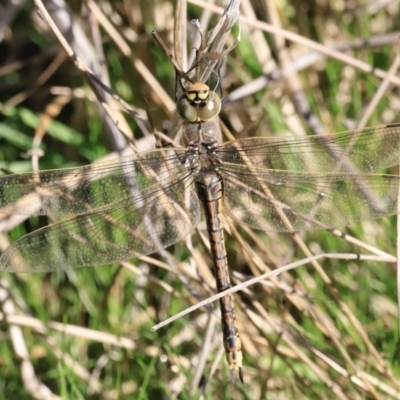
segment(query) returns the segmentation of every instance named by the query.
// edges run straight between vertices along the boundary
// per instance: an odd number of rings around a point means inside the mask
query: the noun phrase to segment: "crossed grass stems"
[[[346,152],[342,149],[339,151],[334,149],[335,143],[326,143],[326,150],[332,154],[340,154],[340,158],[336,160],[335,167],[337,171],[341,170],[356,171],[352,165],[351,161],[348,160],[345,155]],[[321,205],[324,197],[322,190],[319,197],[315,200],[315,207],[309,215],[300,215],[306,222],[303,228],[307,228],[307,224],[317,224],[321,229],[326,228],[324,225],[313,219],[313,216]],[[370,191],[366,186],[360,185],[359,190],[364,193],[365,198],[370,202],[372,209],[376,209],[379,214],[379,201],[374,206],[375,198],[374,193]],[[268,187],[262,182],[260,182],[260,187],[264,194],[260,194],[273,206],[274,206],[273,196]],[[150,240],[155,242],[158,250],[163,251],[164,246],[158,241],[154,231],[149,223],[148,227],[149,231]],[[199,50],[199,58],[204,64],[206,69],[213,71],[214,69],[210,67],[208,61],[215,59],[215,53],[212,53],[207,59],[207,56],[202,57],[200,49]],[[160,183],[160,187],[162,187],[162,180],[155,173],[155,169],[149,169],[143,168],[143,171],[147,170],[150,179],[154,179]],[[282,220],[287,229],[294,231],[286,217],[285,213],[282,213]],[[75,185],[79,185],[79,180],[73,183],[68,182],[64,188],[69,190],[73,189]],[[137,189],[134,184],[130,187],[132,196],[142,196],[138,194]],[[130,235],[136,233],[128,227],[124,225],[123,229]],[[81,238],[75,236],[73,239],[80,242],[84,245],[88,245],[88,241],[82,241]],[[39,197],[47,197],[48,193],[40,193],[40,184],[38,188]],[[253,168],[251,160],[245,159],[247,166],[251,169]],[[238,186],[245,190],[246,188],[242,182],[235,182]],[[156,190],[159,196],[168,195],[168,193]],[[186,73],[181,70],[177,70],[178,75],[185,76]],[[225,51],[220,58],[216,57],[219,62],[220,62],[227,53]],[[184,219],[188,213],[186,210],[182,210],[182,215]],[[121,224],[114,219],[109,221],[119,226]],[[279,212],[282,208],[282,205],[277,203],[277,209]],[[114,99],[120,102],[119,96],[113,94]],[[182,232],[180,234],[183,238],[189,233]],[[68,197],[68,193],[66,196],[66,190],[62,190],[62,195]],[[107,92],[111,94],[113,93],[108,87]],[[95,84],[99,83],[98,79],[95,78]],[[150,243],[143,242],[143,245],[147,245]],[[82,69],[86,74],[88,70]],[[84,175],[82,175],[81,179],[85,179]],[[182,200],[179,204],[185,204]],[[100,87],[105,88],[102,83]],[[93,73],[92,78],[96,76]],[[113,244],[107,243],[107,246]],[[165,186],[162,190],[166,190]],[[348,146],[351,147],[351,142]],[[184,195],[183,191],[181,195]]]

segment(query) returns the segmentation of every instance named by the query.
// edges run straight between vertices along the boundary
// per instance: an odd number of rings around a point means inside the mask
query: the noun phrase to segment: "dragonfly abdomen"
[[[223,227],[221,216],[222,212],[223,182],[216,172],[206,169],[200,169],[195,180],[195,184],[197,193],[204,210],[214,264],[214,272],[217,284],[218,292],[223,292],[231,287],[225,245]],[[220,298],[220,305],[222,321],[223,339],[227,360],[232,374],[238,372],[241,381],[243,382],[242,357],[242,347],[235,316],[234,309],[234,300],[233,295],[228,295]]]

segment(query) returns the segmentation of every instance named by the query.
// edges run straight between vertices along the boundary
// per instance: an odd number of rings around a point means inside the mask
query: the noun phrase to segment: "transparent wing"
[[[31,192],[23,190],[23,182],[28,182],[35,194],[40,189],[40,213],[60,216],[80,212],[77,216],[54,224],[27,235],[8,248],[0,257],[0,270],[11,272],[39,272],[61,270],[86,266],[110,263],[152,253],[179,241],[192,231],[200,219],[200,209],[198,199],[192,188],[192,175],[183,165],[173,149],[145,153],[137,157],[128,157],[117,162],[69,170],[45,171],[38,175],[49,180],[40,179],[39,189],[30,181],[34,174],[25,174],[8,177],[7,184],[3,183],[2,197],[3,205],[13,208],[9,198],[11,193],[25,212],[32,210],[25,196],[31,196]],[[20,187],[15,189],[11,188],[16,181]]]
[[[232,164],[224,164],[221,172],[224,178],[225,196],[225,209],[234,219],[251,227],[266,231],[281,231],[317,229],[341,227],[356,221],[379,218],[397,213],[397,201],[399,185],[399,177],[394,175],[329,173],[314,173],[271,170]]]
[[[176,176],[186,171],[181,162],[179,154],[183,155],[183,149],[175,149],[171,148],[151,151],[131,156],[116,159],[106,163],[101,163],[75,168],[60,169],[9,175],[0,177],[0,214],[47,215],[57,218],[91,212],[100,208],[104,210],[114,207],[114,202],[124,199],[131,202],[130,197],[155,185],[163,184],[167,186],[173,183],[170,176]]]
[[[329,135],[309,136],[298,139],[291,137],[272,137],[248,138],[224,143],[219,146],[217,153],[222,162],[242,165],[251,164],[259,168],[283,170],[288,170],[296,172],[332,172],[333,170],[352,173],[361,172],[372,173],[399,164],[400,144],[400,124],[385,125]]]

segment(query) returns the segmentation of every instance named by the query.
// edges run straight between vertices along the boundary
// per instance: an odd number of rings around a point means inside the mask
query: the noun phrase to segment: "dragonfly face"
[[[176,105],[177,112],[183,121],[183,141],[185,146],[195,144],[200,141],[204,141],[206,146],[212,143],[221,141],[221,133],[219,127],[219,119],[217,118],[221,109],[221,100],[217,93],[213,91],[205,84],[199,82],[188,85],[178,99]]]
[[[177,102],[177,112],[183,120],[192,123],[198,123],[210,121],[217,117],[221,109],[221,101],[217,93],[209,89],[208,85],[198,82],[197,83],[191,84],[186,87],[184,93],[179,98]]]

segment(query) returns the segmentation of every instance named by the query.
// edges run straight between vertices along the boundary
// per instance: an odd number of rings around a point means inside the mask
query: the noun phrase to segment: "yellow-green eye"
[[[192,105],[192,103],[188,97],[186,93],[183,93],[179,98],[176,104],[177,111],[180,117],[184,120],[190,122],[199,122],[198,120],[198,116],[197,107]]]
[[[221,101],[219,96],[214,92],[210,91],[206,100],[197,107],[197,112],[199,120],[205,122],[214,119],[219,113],[221,109]]]

